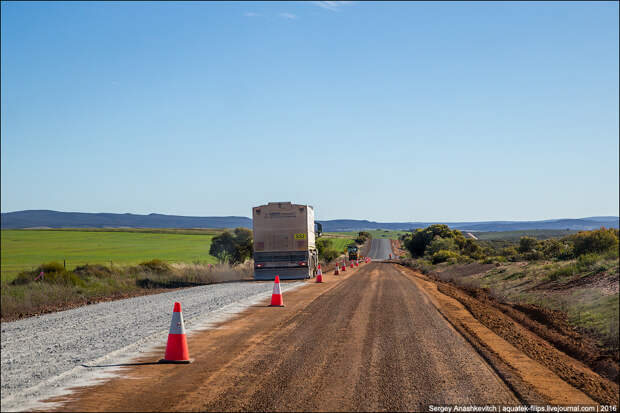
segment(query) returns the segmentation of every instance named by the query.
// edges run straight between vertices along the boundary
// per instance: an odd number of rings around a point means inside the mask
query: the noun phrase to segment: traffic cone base
[[[166,364],[188,364],[194,361],[189,358],[189,354],[186,336],[180,303],[176,302],[175,301],[172,318],[165,354],[164,359],[159,360],[159,363]]]

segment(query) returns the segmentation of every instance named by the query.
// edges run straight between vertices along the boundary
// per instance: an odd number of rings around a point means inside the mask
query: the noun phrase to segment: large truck
[[[318,254],[315,244],[315,238],[321,234],[321,225],[317,223],[317,229],[315,233],[314,209],[311,205],[293,204],[289,202],[269,202],[268,204],[254,207],[252,212],[253,222],[254,250],[254,279],[259,280],[274,280],[276,275],[281,279],[306,279],[316,276],[318,265]]]

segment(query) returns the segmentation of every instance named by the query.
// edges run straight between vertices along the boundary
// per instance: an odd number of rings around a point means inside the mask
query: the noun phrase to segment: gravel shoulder
[[[0,407],[2,411],[34,409],[42,406],[38,401],[67,393],[69,387],[94,383],[97,379],[109,377],[119,369],[91,369],[91,365],[111,365],[125,363],[159,345],[165,344],[174,302],[181,302],[188,334],[211,326],[270,296],[273,284],[269,282],[232,282],[197,287],[109,302],[105,302],[1,324],[1,398]],[[302,286],[304,282],[282,283],[283,292]]]

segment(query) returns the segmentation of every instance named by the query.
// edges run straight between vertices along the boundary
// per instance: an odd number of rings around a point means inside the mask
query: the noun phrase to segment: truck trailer
[[[274,280],[276,275],[281,279],[305,279],[315,277],[318,267],[318,254],[315,244],[315,237],[320,235],[320,223],[315,234],[314,209],[311,205],[293,204],[289,202],[269,202],[268,204],[254,207],[252,212],[253,222],[254,250],[254,279],[259,280]]]

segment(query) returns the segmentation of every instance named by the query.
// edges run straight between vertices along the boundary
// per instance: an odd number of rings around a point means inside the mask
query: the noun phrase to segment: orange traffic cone
[[[192,360],[189,359],[189,353],[181,308],[181,304],[175,301],[171,324],[164,359],[160,360],[159,363],[184,364],[189,364]]]
[[[354,264],[353,261],[350,261],[350,268],[354,268]]]
[[[276,275],[274,283],[273,291],[270,306],[284,307],[282,295],[280,287],[280,282],[279,277],[280,276]]]
[[[319,263],[318,268],[316,280],[316,283],[322,283],[323,281],[321,266]]]
[[[357,259],[355,262],[355,267],[359,267],[359,262]]]
[[[334,275],[339,275],[339,265],[340,264],[336,263],[335,272],[334,270]]]
[[[345,272],[346,270],[346,261],[343,260],[343,262],[342,266],[341,271]]]

